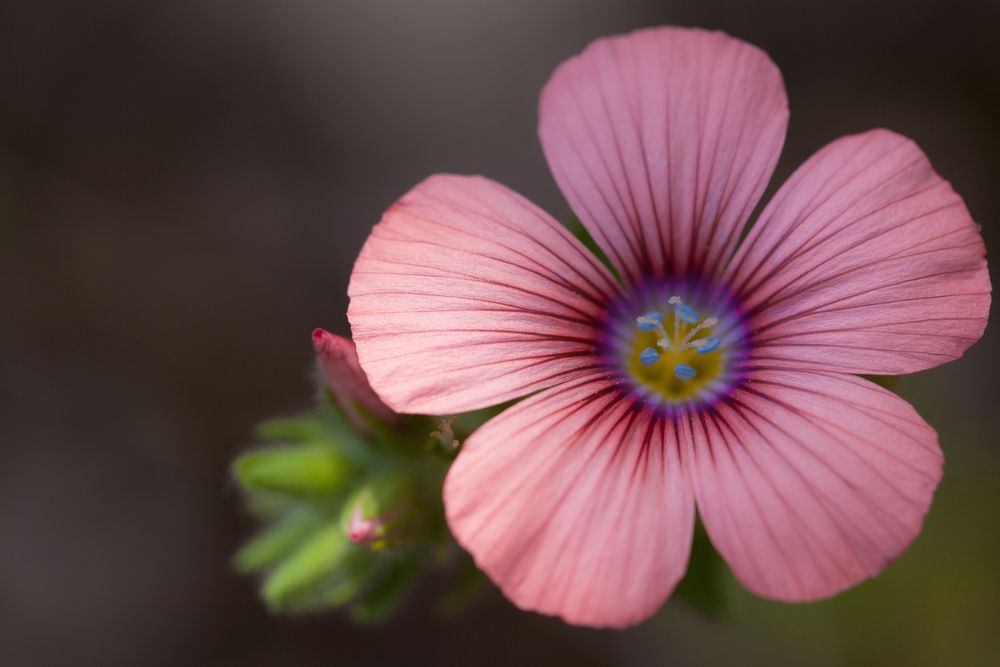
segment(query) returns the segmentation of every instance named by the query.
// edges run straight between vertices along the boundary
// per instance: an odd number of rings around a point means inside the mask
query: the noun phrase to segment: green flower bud
[[[301,544],[270,573],[262,586],[262,595],[269,606],[273,609],[285,609],[293,607],[334,574],[351,548],[351,543],[346,539],[338,522],[331,522],[324,525]]]
[[[261,490],[306,495],[315,495],[328,493],[341,487],[350,473],[350,465],[335,451],[328,447],[315,445],[288,445],[255,450],[241,456],[232,464],[237,481],[247,490]]]
[[[261,571],[272,566],[287,556],[323,523],[323,517],[312,511],[299,510],[275,522],[257,534],[238,551],[233,560],[235,568],[243,574]]]

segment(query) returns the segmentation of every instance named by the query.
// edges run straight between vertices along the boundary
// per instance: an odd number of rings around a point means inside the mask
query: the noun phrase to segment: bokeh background
[[[997,1],[845,0],[828,3],[787,0],[725,1],[417,0],[145,1],[3,0],[0,17],[0,665],[372,665],[376,664],[715,665],[1000,665],[1000,365],[997,326],[959,362],[906,379],[899,389],[939,431],[947,459],[945,476],[921,537],[884,575],[820,605],[786,606],[755,599],[728,578],[726,612],[710,618],[672,601],[657,618],[624,633],[588,631],[518,611],[492,592],[461,616],[443,619],[429,611],[436,584],[430,580],[396,619],[378,628],[358,628],[339,615],[279,619],[264,612],[251,583],[233,574],[227,560],[252,527],[227,476],[227,466],[262,417],[292,412],[311,401],[309,333],[315,325],[346,333],[346,285],[352,262],[371,225],[393,200],[432,171],[486,173],[530,197],[559,217],[567,212],[535,141],[536,96],[553,67],[596,37],[663,22],[719,28],[764,47],[784,71],[792,113],[779,181],[816,148],[843,134],[885,125],[917,139],[981,224],[995,265],[1000,261],[1000,12]]]

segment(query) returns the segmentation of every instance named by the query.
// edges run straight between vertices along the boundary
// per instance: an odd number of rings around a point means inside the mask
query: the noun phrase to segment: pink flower
[[[962,201],[912,141],[883,129],[841,138],[821,149],[786,181],[741,242],[743,228],[769,180],[783,143],[789,113],[780,73],[763,51],[720,33],[662,27],[597,41],[559,67],[541,94],[539,132],[546,159],[572,207],[616,269],[616,277],[556,221],[523,198],[487,178],[437,175],[416,186],[388,211],[361,251],[350,283],[350,318],[361,362],[378,394],[396,411],[443,414],[471,410],[533,393],[470,436],[448,475],[444,491],[448,523],[457,539],[516,605],[580,624],[621,627],[643,620],[660,606],[686,570],[696,507],[714,544],[742,583],[760,596],[788,602],[823,599],[878,573],[915,539],[942,473],[936,434],[907,403],[857,374],[908,374],[958,358],[984,331],[991,296],[983,242]]]

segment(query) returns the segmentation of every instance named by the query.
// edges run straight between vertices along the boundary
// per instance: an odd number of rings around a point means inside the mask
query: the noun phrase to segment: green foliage
[[[705,616],[718,617],[726,614],[727,602],[725,585],[727,576],[725,563],[715,550],[702,524],[699,520],[695,527],[690,558],[685,575],[675,590],[673,599],[684,603]]]
[[[900,376],[882,375],[864,375],[863,378],[872,382],[892,392],[897,393],[900,389],[902,377]]]
[[[392,562],[388,563],[380,577],[370,586],[368,594],[351,607],[351,617],[361,622],[376,622],[385,619],[396,609],[415,583],[423,567],[428,554],[421,549],[412,553],[403,555]]]
[[[465,557],[456,569],[454,576],[454,583],[446,596],[441,599],[438,608],[441,613],[448,615],[459,612],[467,605],[469,601],[474,599],[488,587],[489,581],[485,574],[477,567],[471,558]]]
[[[441,489],[447,468],[465,437],[493,413],[488,412],[444,420],[427,417],[402,417],[394,424],[371,423],[364,433],[352,426],[326,392],[321,392],[318,406],[301,416],[264,421],[255,431],[261,444],[240,455],[232,464],[232,476],[243,492],[249,513],[261,522],[262,528],[233,556],[233,567],[241,573],[261,576],[261,595],[268,608],[275,612],[303,613],[347,606],[352,618],[360,622],[377,622],[392,614],[424,572],[435,566],[463,569],[458,586],[465,587],[470,559],[453,544],[445,525]],[[370,531],[351,538],[352,520],[361,520]]]
[[[587,248],[588,248],[615,277],[620,279],[616,270],[604,252],[590,234],[579,219],[571,213],[563,222],[564,226]]]

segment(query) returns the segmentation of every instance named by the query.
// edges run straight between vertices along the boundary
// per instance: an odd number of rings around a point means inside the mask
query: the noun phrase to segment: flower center
[[[723,287],[694,280],[658,280],[637,286],[608,309],[602,356],[609,368],[621,374],[636,398],[671,411],[686,406],[695,407],[708,404],[726,395],[740,381],[749,338],[744,317],[736,301]]]
[[[723,366],[722,340],[711,332],[720,321],[714,317],[704,317],[694,308],[675,295],[668,298],[668,312],[650,311],[637,317],[635,342],[629,363],[629,371],[633,377],[672,401],[680,402],[696,397],[702,389],[718,376]]]

